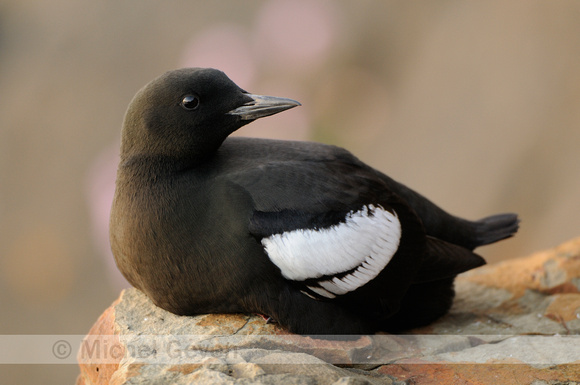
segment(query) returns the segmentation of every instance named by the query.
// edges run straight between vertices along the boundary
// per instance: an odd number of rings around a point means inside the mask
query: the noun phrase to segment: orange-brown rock
[[[259,316],[235,314],[229,315],[217,314],[182,318],[154,306],[145,295],[134,289],[126,290],[96,322],[86,338],[101,338],[78,353],[81,373],[76,384],[172,383],[177,384],[205,383],[306,384],[385,384],[406,383],[429,384],[509,384],[530,383],[545,384],[580,381],[580,237],[555,248],[529,256],[479,268],[458,277],[456,282],[457,296],[451,311],[437,322],[404,335],[351,336],[348,340],[291,335],[276,324],[267,324]]]

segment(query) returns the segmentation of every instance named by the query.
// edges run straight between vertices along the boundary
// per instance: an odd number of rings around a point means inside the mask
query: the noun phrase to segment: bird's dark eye
[[[184,96],[181,103],[180,104],[184,109],[188,110],[192,110],[196,109],[199,105],[199,99],[197,96],[193,95],[188,95]]]

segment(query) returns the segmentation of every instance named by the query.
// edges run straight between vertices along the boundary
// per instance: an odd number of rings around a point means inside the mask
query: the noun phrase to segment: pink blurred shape
[[[256,65],[252,53],[252,48],[249,42],[248,35],[244,29],[233,24],[222,24],[213,27],[195,36],[185,48],[183,55],[179,63],[181,67],[207,67],[219,69],[225,72],[232,80],[238,84],[250,84],[253,82],[256,70]]]
[[[332,1],[320,0],[274,0],[269,2],[262,8],[257,17],[254,39],[256,46],[256,52],[260,54],[262,61],[266,64],[271,64],[297,70],[309,70],[313,66],[321,64],[327,57],[337,33],[337,10],[335,5]]]
[[[123,288],[130,286],[117,268],[110,248],[109,235],[109,220],[115,188],[116,172],[119,161],[119,144],[116,143],[104,149],[94,161],[87,174],[86,185],[92,230],[91,235],[100,255],[105,261],[107,272],[112,282],[115,286]]]

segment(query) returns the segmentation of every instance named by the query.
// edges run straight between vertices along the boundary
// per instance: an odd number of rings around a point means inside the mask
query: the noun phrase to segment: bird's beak
[[[300,103],[294,100],[286,98],[249,94],[244,94],[252,99],[243,105],[228,112],[227,114],[239,116],[241,120],[253,120],[272,115],[297,106],[301,105]]]

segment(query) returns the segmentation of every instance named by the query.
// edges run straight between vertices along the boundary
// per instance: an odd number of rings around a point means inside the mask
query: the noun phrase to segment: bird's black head
[[[186,68],[168,72],[155,79],[140,90],[129,105],[123,125],[121,153],[122,161],[134,157],[149,156],[173,159],[181,163],[191,165],[201,162],[216,151],[229,134],[254,120],[300,105],[299,103],[290,99],[255,95],[250,94],[240,88],[222,72],[214,69]]]

